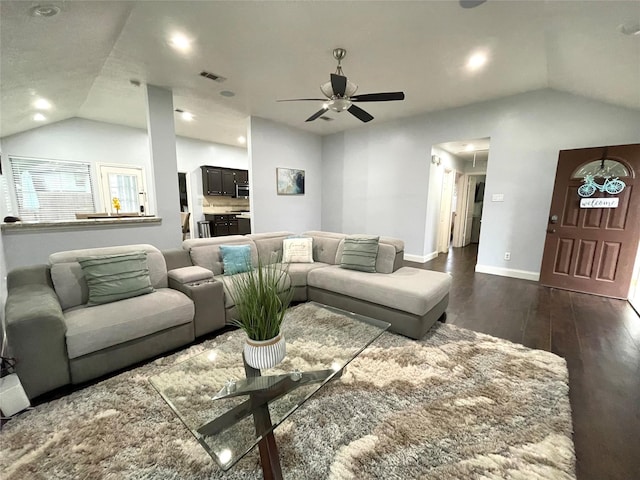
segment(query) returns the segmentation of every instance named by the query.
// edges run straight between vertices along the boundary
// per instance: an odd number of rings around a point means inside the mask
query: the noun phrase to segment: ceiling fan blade
[[[349,112],[363,122],[367,122],[372,121],[374,117],[359,107],[355,105],[351,105],[348,109]]]
[[[343,76],[335,74],[331,74],[331,84],[334,95],[344,97],[347,85],[347,78]]]
[[[282,102],[301,101],[327,101],[327,99],[325,98],[305,98],[303,99],[290,99],[276,100],[276,102]]]
[[[306,122],[310,122],[313,121],[323,115],[328,109],[329,108],[322,108],[322,109],[315,113],[307,119],[306,118]]]
[[[388,92],[384,93],[362,94],[350,97],[350,101],[361,102],[370,102],[391,101],[404,100],[405,97],[404,92]]]

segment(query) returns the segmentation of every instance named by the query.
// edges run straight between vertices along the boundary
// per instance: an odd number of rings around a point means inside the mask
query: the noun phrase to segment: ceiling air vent
[[[320,116],[319,118],[325,121],[332,121],[335,119],[325,116]]]
[[[201,73],[200,71],[200,76],[204,77],[209,79],[220,83],[225,82],[226,78],[206,71],[202,71]]]

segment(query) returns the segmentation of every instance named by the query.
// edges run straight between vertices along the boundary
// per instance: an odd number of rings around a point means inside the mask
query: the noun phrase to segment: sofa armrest
[[[214,280],[212,272],[202,267],[192,266],[172,270],[168,273],[169,287],[185,294],[193,300],[195,309],[194,322],[195,337],[223,328],[225,324],[224,291],[222,282]]]
[[[165,259],[167,270],[170,271],[174,269],[179,269],[179,268],[192,266],[191,258],[190,257],[189,252],[182,249],[170,249],[161,251]]]
[[[49,285],[37,284],[15,286],[17,282],[13,281],[5,304],[5,313],[8,343],[11,355],[16,358],[16,372],[29,398],[33,398],[41,394],[70,383],[69,365],[66,347],[66,326],[61,308],[55,292]]]

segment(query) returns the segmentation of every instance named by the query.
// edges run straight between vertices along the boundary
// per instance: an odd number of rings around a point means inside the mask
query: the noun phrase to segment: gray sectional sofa
[[[299,301],[311,300],[389,322],[391,331],[416,339],[421,338],[439,317],[443,315],[448,304],[451,279],[448,274],[402,266],[404,253],[404,241],[387,237],[380,237],[375,269],[375,274],[341,268],[340,265],[346,234],[310,230],[301,235],[313,239],[313,263],[289,263],[288,271],[294,290],[294,300]],[[221,245],[250,245],[253,266],[257,267],[259,258],[263,264],[282,256],[283,240],[295,235],[291,231],[270,233],[185,240],[182,248],[188,251],[193,264],[211,271],[215,280],[224,284],[224,301],[227,322],[233,315],[233,300],[229,294],[230,276],[224,275],[220,249]]]
[[[82,383],[190,343],[197,337],[221,329],[234,315],[234,301],[228,293],[231,276],[224,274],[220,245],[249,245],[252,265],[267,264],[281,257],[284,239],[294,236],[292,232],[271,233],[186,240],[180,249],[161,251],[150,245],[133,245],[61,252],[50,256],[49,264],[18,268],[9,273],[7,280],[8,293],[5,314],[10,353],[16,358],[16,371],[28,396],[32,398],[69,383]],[[414,338],[421,338],[447,308],[451,280],[448,274],[402,266],[404,249],[402,240],[380,237],[374,274],[340,268],[346,234],[312,231],[302,235],[313,239],[313,263],[288,263],[288,273],[296,301],[315,301],[389,322],[391,331]],[[153,293],[88,307],[89,290],[79,259],[86,257],[126,254],[145,251]]]

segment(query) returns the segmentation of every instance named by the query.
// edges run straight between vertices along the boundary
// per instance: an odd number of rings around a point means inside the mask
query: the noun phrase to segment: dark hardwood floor
[[[456,248],[423,265],[409,262],[405,265],[432,270],[451,272],[453,279],[447,316],[448,323],[516,342],[529,347],[550,351],[566,359],[569,371],[577,476],[578,480],[628,480],[640,478],[640,317],[627,302],[618,300],[543,287],[536,282],[476,273],[477,244],[462,248]]]

